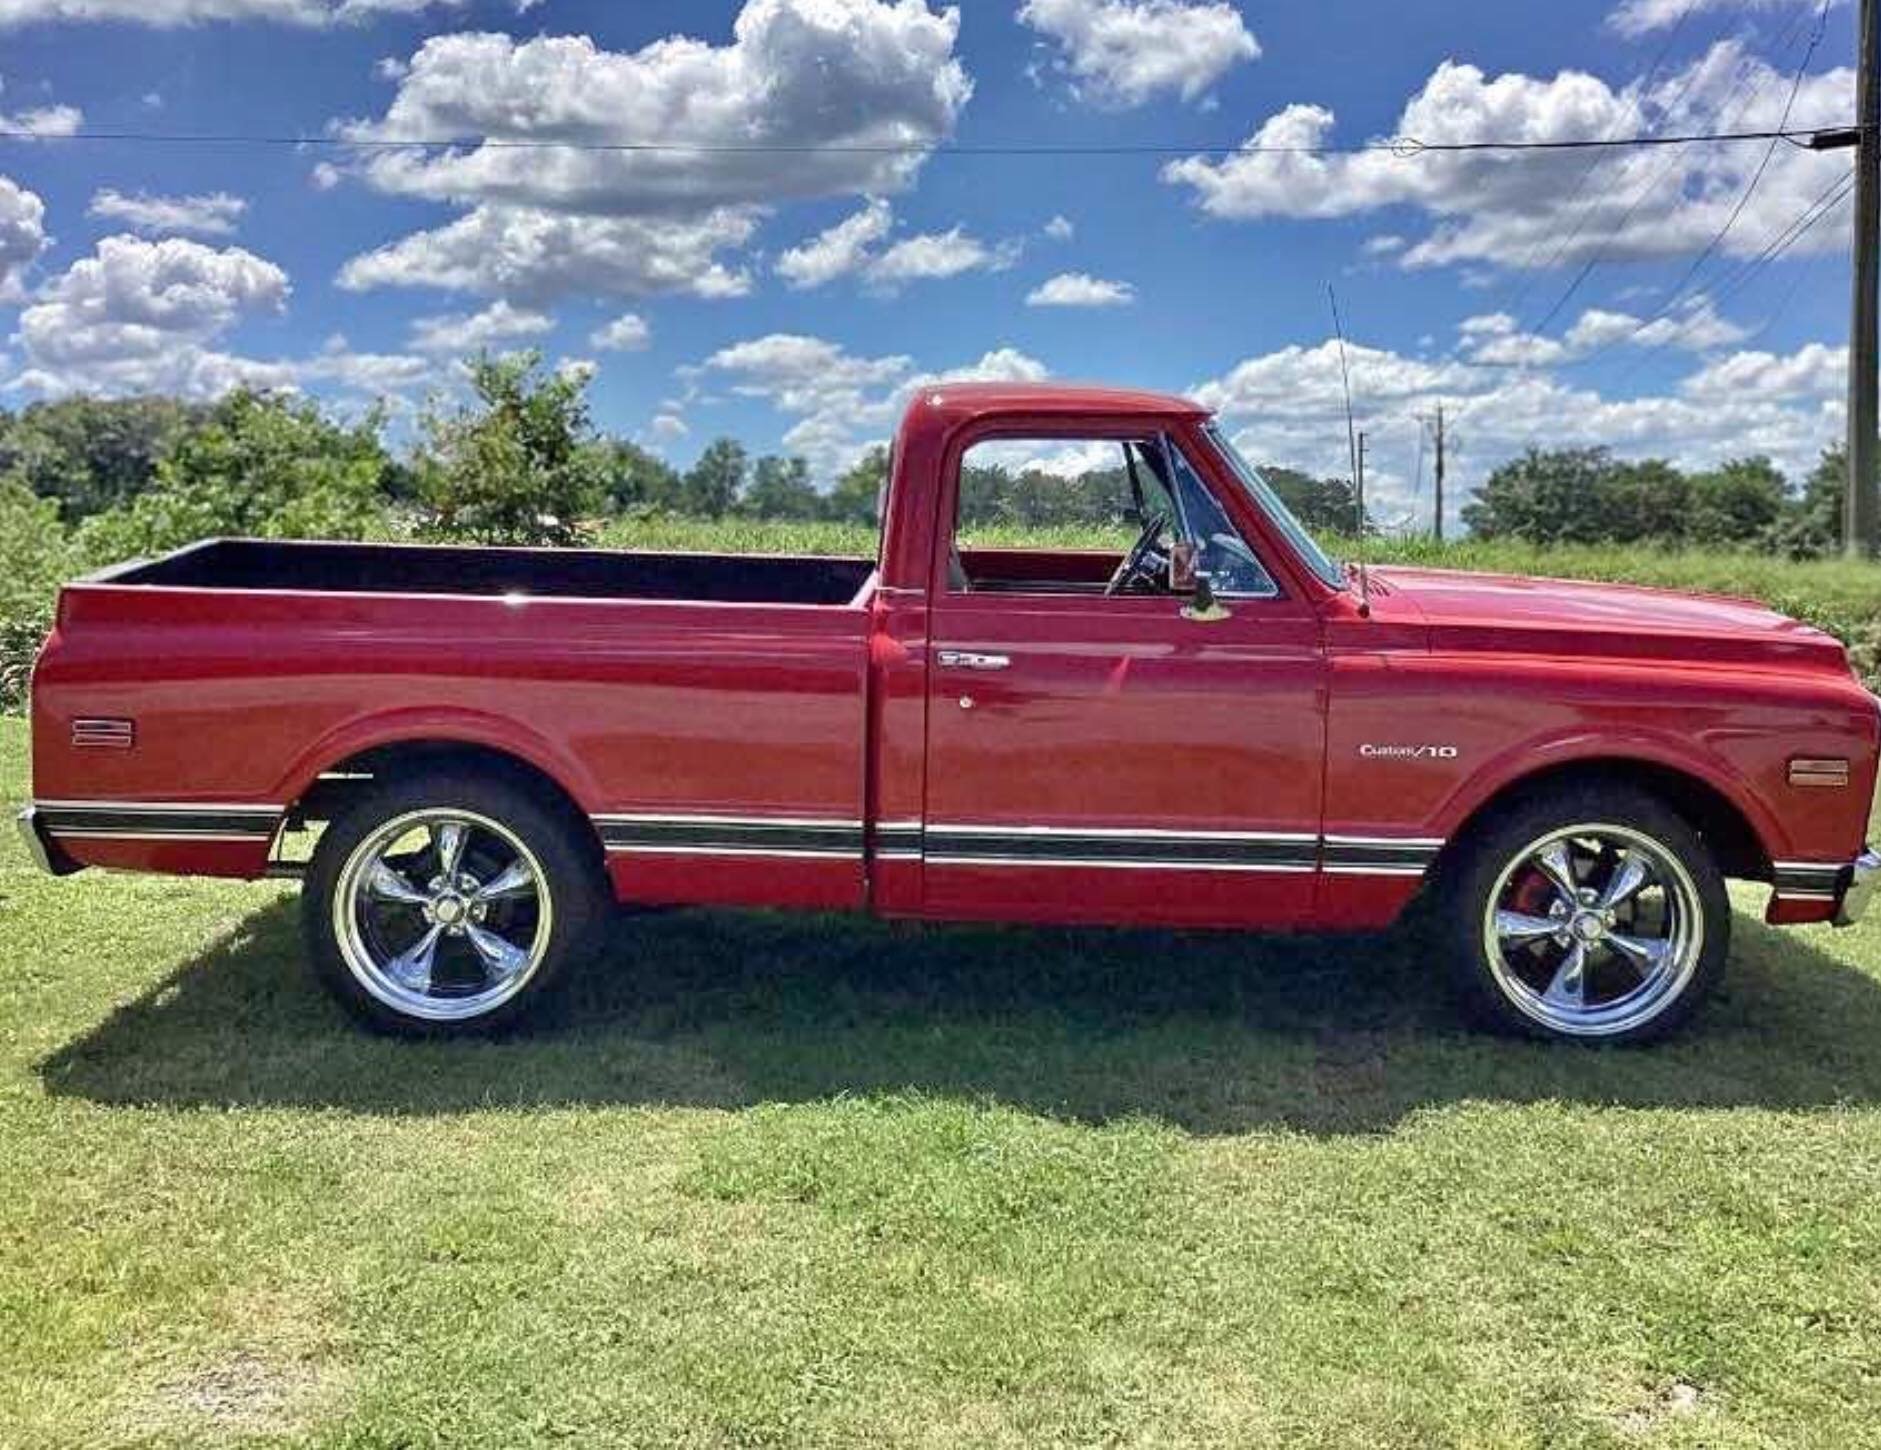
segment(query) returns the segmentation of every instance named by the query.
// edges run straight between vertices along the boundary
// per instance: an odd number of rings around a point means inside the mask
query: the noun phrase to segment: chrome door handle
[[[997,671],[1009,668],[1011,661],[1008,655],[945,650],[937,652],[937,661],[941,668],[981,671]]]

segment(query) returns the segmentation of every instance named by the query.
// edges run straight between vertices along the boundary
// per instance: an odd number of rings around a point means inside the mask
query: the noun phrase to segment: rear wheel
[[[1620,1042],[1654,1039],[1678,1027],[1719,983],[1728,953],[1730,910],[1723,878],[1703,840],[1680,816],[1649,794],[1618,786],[1550,791],[1485,820],[1452,865],[1446,885],[1443,920],[1462,998],[1477,1019],[1499,1028],[1555,1039]]]
[[[506,779],[439,773],[373,788],[331,822],[320,840],[305,886],[303,920],[312,966],[325,987],[354,1015],[374,1027],[416,1035],[444,1035],[492,1029],[512,1023],[549,992],[587,947],[608,900],[604,876],[570,821]]]

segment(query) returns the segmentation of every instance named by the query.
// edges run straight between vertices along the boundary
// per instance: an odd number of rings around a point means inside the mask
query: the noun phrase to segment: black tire
[[[1660,1039],[1681,1027],[1721,982],[1729,952],[1731,912],[1723,875],[1701,835],[1657,796],[1630,786],[1583,784],[1539,792],[1488,815],[1456,844],[1439,881],[1437,936],[1451,964],[1454,989],[1471,1020],[1492,1030],[1544,1039],[1590,1043],[1636,1043]],[[1610,913],[1600,909],[1602,890],[1615,876],[1623,853],[1636,855],[1655,873],[1655,883]],[[1539,861],[1558,834],[1580,831],[1568,848],[1571,874],[1580,889],[1572,906]],[[1663,936],[1665,968],[1642,964],[1638,947],[1660,948]],[[1524,935],[1549,920],[1561,920],[1559,933]],[[1568,958],[1579,946],[1583,967],[1574,974]],[[1627,969],[1638,973],[1638,985],[1627,994]],[[1573,992],[1555,988],[1578,983],[1580,1003]],[[1691,922],[1680,936],[1672,921]]]
[[[612,900],[599,850],[585,821],[556,800],[498,773],[459,768],[432,770],[368,787],[329,822],[315,850],[303,888],[302,915],[307,957],[316,979],[356,1020],[376,1030],[407,1036],[434,1037],[491,1033],[511,1027],[553,993],[590,951]],[[358,881],[370,870],[367,843],[411,817],[449,818],[454,812],[471,823],[461,865],[467,873],[487,860],[486,884],[493,884],[505,861],[526,862],[532,885],[512,902],[491,902],[482,909],[510,912],[515,934],[527,942],[527,964],[502,977],[485,961],[491,984],[480,998],[471,986],[454,999],[439,985],[415,993],[388,972],[361,914]],[[453,969],[468,975],[482,956],[462,927],[444,930],[434,957],[450,957]],[[438,864],[435,828],[430,830],[432,856],[409,855],[398,858],[405,881],[426,892]],[[404,906],[395,899],[384,912],[410,911],[409,932],[414,938],[438,929],[438,904]],[[483,941],[502,923],[479,913]],[[353,905],[350,913],[339,903],[342,892]],[[438,1006],[421,999],[435,990]],[[427,830],[422,820],[406,829]]]

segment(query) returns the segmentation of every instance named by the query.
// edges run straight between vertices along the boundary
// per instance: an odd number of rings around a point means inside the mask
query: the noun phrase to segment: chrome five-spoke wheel
[[[1457,842],[1440,869],[1438,918],[1461,1003],[1477,1023],[1503,1031],[1587,1043],[1639,1042],[1663,1036],[1681,1024],[1720,983],[1728,957],[1731,917],[1723,874],[1710,841],[1667,801],[1629,781],[1604,779],[1590,768],[1587,777],[1541,788],[1487,812]]]
[[[1652,1019],[1683,992],[1697,968],[1704,947],[1705,921],[1697,885],[1688,871],[1666,847],[1641,831],[1613,823],[1586,823],[1556,829],[1520,849],[1494,882],[1483,923],[1484,949],[1490,969],[1510,1004],[1550,1030],[1575,1037],[1620,1035]]]
[[[538,857],[517,833],[488,816],[455,807],[412,810],[385,822],[365,836],[344,860],[332,900],[332,932],[346,967],[364,991],[403,1017],[446,1024],[485,1016],[521,992],[541,966],[552,938],[554,919],[549,876]]]

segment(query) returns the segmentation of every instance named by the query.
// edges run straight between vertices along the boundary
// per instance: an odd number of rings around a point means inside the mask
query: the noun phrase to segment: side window
[[[1000,438],[973,443],[961,459],[949,584],[951,591],[1120,594],[1175,593],[1173,559],[1207,575],[1215,592],[1246,597],[1275,595],[1275,585],[1196,472],[1171,441],[1152,434],[1125,438]]]
[[[1167,491],[1142,467],[1136,439],[987,439],[971,445],[962,457],[957,505],[956,540],[960,548],[1126,548],[1141,529],[1129,472],[1136,467],[1138,486],[1150,485],[1157,496],[1145,502],[1168,504]]]

